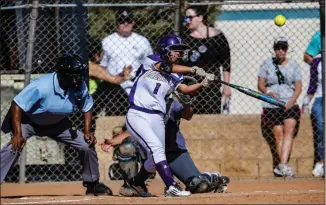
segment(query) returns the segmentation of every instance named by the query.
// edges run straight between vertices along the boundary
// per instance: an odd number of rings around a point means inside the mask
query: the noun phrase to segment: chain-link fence
[[[180,34],[186,44],[190,46],[192,51],[188,65],[197,65],[227,81],[252,89],[257,90],[258,74],[261,82],[260,91],[273,92],[277,97],[287,101],[298,88],[294,81],[302,81],[302,91],[298,96],[297,103],[300,108],[309,85],[310,67],[303,60],[304,53],[311,38],[320,28],[320,5],[318,1],[209,1],[136,1],[94,1],[52,0],[20,0],[18,1],[1,1],[1,54],[0,58],[1,82],[1,123],[9,109],[11,100],[23,88],[25,76],[31,74],[32,78],[55,71],[55,60],[62,53],[77,53],[85,59],[106,67],[108,72],[113,75],[120,74],[125,66],[132,65],[133,74],[147,55],[155,52],[157,40],[163,35],[174,32]],[[81,168],[76,151],[69,147],[48,138],[41,137],[28,140],[26,152],[26,181],[68,181],[81,180],[80,172]],[[217,83],[210,89],[203,90],[196,99],[194,108],[200,122],[204,123],[211,120],[210,116],[229,114],[230,119],[235,120],[243,116],[258,115],[262,113],[262,102]],[[89,75],[89,88],[94,100],[94,129],[104,130],[103,137],[109,137],[107,127],[98,127],[97,119],[107,116],[124,116],[128,108],[128,93],[133,82],[125,82],[120,86],[104,80],[99,80],[96,74]],[[264,117],[261,122],[264,135],[273,148],[276,164],[281,156],[280,136],[273,137],[273,130],[270,121],[281,121],[277,125],[283,124],[288,115],[284,115],[278,111],[265,109]],[[269,76],[276,69],[282,70],[287,86],[287,92],[279,90],[276,75]],[[292,72],[283,71],[288,68],[286,63],[276,66],[271,59],[281,52],[285,52]],[[15,182],[19,180],[19,162],[13,168],[7,176],[6,182]],[[77,112],[70,118],[76,127],[83,131],[83,122],[81,113]],[[35,38],[30,41],[31,23],[35,17],[31,13],[33,8],[37,10]],[[279,27],[274,24],[274,17],[280,13],[288,19],[284,27]],[[274,41],[279,37],[286,37],[289,48],[275,46]],[[33,44],[32,62],[28,65],[28,44]],[[1,133],[1,146],[5,145],[11,136]],[[290,118],[299,120],[300,110],[292,110]],[[258,126],[252,132],[259,133],[262,127]],[[198,128],[192,135],[202,135]],[[128,29],[132,29],[134,33],[128,37]],[[29,65],[32,72],[25,72]],[[231,101],[224,97],[232,95]],[[312,136],[308,129],[305,134]],[[249,148],[243,152],[251,153]],[[37,7],[31,5],[37,1]],[[276,136],[278,127],[274,127]],[[297,123],[292,123],[293,130]],[[230,124],[226,129],[232,129]]]

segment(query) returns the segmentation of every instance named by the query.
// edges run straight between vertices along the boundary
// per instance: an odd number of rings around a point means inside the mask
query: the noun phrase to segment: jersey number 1
[[[156,95],[161,85],[160,83],[156,83],[155,89],[154,89],[153,93]]]

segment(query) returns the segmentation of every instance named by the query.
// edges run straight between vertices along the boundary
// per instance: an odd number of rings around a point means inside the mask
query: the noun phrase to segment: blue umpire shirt
[[[64,91],[60,88],[56,72],[54,72],[35,79],[27,86],[14,98],[14,102],[21,108],[32,122],[38,125],[50,125],[55,124],[67,117],[78,109],[75,100],[76,89],[72,88],[67,90],[65,95]],[[82,89],[82,93],[80,107],[83,112],[87,112],[91,109],[93,105],[93,101],[92,97],[88,94],[88,89],[85,82],[83,82]]]

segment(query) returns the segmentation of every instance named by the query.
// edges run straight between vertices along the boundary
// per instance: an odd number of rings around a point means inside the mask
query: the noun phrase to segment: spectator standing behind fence
[[[230,54],[230,49],[229,44],[223,32],[207,25],[207,6],[191,6],[185,9],[185,22],[187,27],[191,32],[183,37],[186,45],[189,45],[192,51],[190,58],[191,65],[196,65],[205,69],[206,72],[212,73],[219,77],[221,77],[220,67],[222,66],[223,72],[223,81],[230,82],[231,63]],[[221,113],[221,104],[222,100],[221,85],[216,83],[211,88],[204,91],[199,94],[195,103],[194,104],[195,113],[200,114],[217,114]],[[229,86],[223,86],[223,95],[226,101],[229,101],[231,97],[231,90]]]
[[[106,83],[118,85],[124,81],[130,79],[131,65],[124,68],[122,73],[114,76],[110,74],[107,70],[99,65],[100,62],[103,57],[103,54],[100,41],[89,37],[89,59],[88,63],[89,69],[88,68],[89,74],[89,93],[92,97],[94,101],[92,123],[92,128],[91,130],[94,134],[96,127],[96,119],[101,115],[102,107],[105,107],[105,102],[103,102],[103,92],[100,92],[101,86]],[[82,129],[83,125],[82,120],[82,112],[77,112],[69,117],[70,119],[78,129]]]
[[[311,65],[312,61],[314,57],[321,53],[321,33],[319,29],[313,36],[304,54],[304,61],[310,65]]]
[[[57,72],[47,74],[34,80],[19,93],[13,100],[10,108],[4,120],[1,128],[4,133],[10,133],[12,137],[10,141],[1,151],[1,173],[0,182],[2,183],[10,169],[16,162],[27,140],[34,135],[41,136],[48,136],[57,141],[66,143],[78,150],[80,159],[82,166],[83,185],[87,187],[86,194],[99,195],[112,195],[112,191],[103,184],[99,182],[99,171],[98,160],[94,145],[96,144],[96,139],[91,132],[91,124],[93,100],[88,91],[85,81],[87,73],[87,65],[79,56],[66,54],[58,59],[56,66]],[[83,112],[84,120],[84,134],[74,127],[67,117],[78,109]]]
[[[147,38],[132,31],[135,24],[133,11],[128,8],[122,8],[117,10],[116,15],[116,32],[104,38],[102,42],[102,46],[104,53],[102,61],[101,60],[100,65],[106,68],[108,72],[112,75],[116,75],[122,72],[123,68],[131,64],[131,78],[135,76],[137,70],[147,56],[153,53],[150,43]],[[116,85],[111,87],[116,91],[108,91],[112,94],[107,98],[114,100],[114,103],[111,103],[111,106],[117,106],[117,102],[121,104],[120,108],[116,108],[116,111],[112,111],[111,114],[116,115],[121,115],[126,114],[127,108],[128,108],[127,95],[129,95],[133,82],[131,79],[120,84],[121,88],[118,88]],[[112,107],[108,109],[113,109]]]
[[[311,113],[311,117],[313,130],[314,140],[314,147],[315,151],[316,161],[312,174],[317,177],[324,176],[324,149],[323,126],[323,109],[322,100],[323,102],[322,93],[322,73],[321,58],[316,58],[317,55],[321,54],[321,34],[319,29],[313,36],[309,43],[304,55],[304,61],[310,65],[310,80],[308,89],[305,98],[304,96],[303,108],[304,112],[309,112],[309,105],[314,95],[315,96],[315,100],[312,106]]]
[[[302,80],[301,69],[298,63],[293,60],[287,58],[286,56],[288,49],[288,42],[286,38],[280,37],[275,40],[273,48],[275,53],[275,57],[265,60],[261,66],[258,75],[258,89],[263,93],[286,102],[286,109],[279,108],[269,103],[264,103],[263,108],[263,115],[262,120],[271,125],[273,134],[276,142],[276,147],[279,159],[279,163],[274,170],[274,174],[281,176],[294,176],[294,173],[292,169],[288,164],[289,159],[293,143],[294,133],[297,121],[300,119],[300,107],[295,103],[301,92],[302,86]]]
[[[98,91],[98,89],[102,82],[118,85],[123,82],[130,79],[131,65],[125,67],[122,72],[116,75],[112,75],[104,68],[99,65],[103,57],[103,53],[100,41],[95,40],[91,38],[90,40],[89,53],[89,92],[92,96],[94,100],[92,126],[92,132],[95,132],[96,126],[95,120],[98,118],[101,112],[101,108],[105,106],[102,101],[103,93]]]

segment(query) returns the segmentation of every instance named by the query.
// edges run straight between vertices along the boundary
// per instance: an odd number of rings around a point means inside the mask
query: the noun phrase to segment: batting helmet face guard
[[[195,99],[195,95],[189,94],[185,94],[181,93],[176,90],[175,92],[174,90],[174,95],[176,95],[176,96],[180,102],[184,103],[182,104],[186,104],[188,105],[192,104]],[[195,84],[197,84],[198,83],[196,79],[192,77],[188,76],[184,76],[184,80],[180,83],[183,84],[184,84],[188,86]]]
[[[61,87],[63,85],[63,89],[72,88],[76,88],[80,87],[85,80],[87,75],[87,66],[83,59],[79,56],[75,54],[65,54],[60,57],[59,58],[57,62],[56,67],[58,75],[58,79]]]
[[[166,60],[170,58],[172,54],[171,52],[174,51],[179,53],[178,59],[182,59],[184,62],[188,61],[188,54],[190,47],[186,45],[182,44],[182,39],[178,36],[173,34],[169,34],[160,38],[157,45],[157,51],[159,55],[162,59]]]

